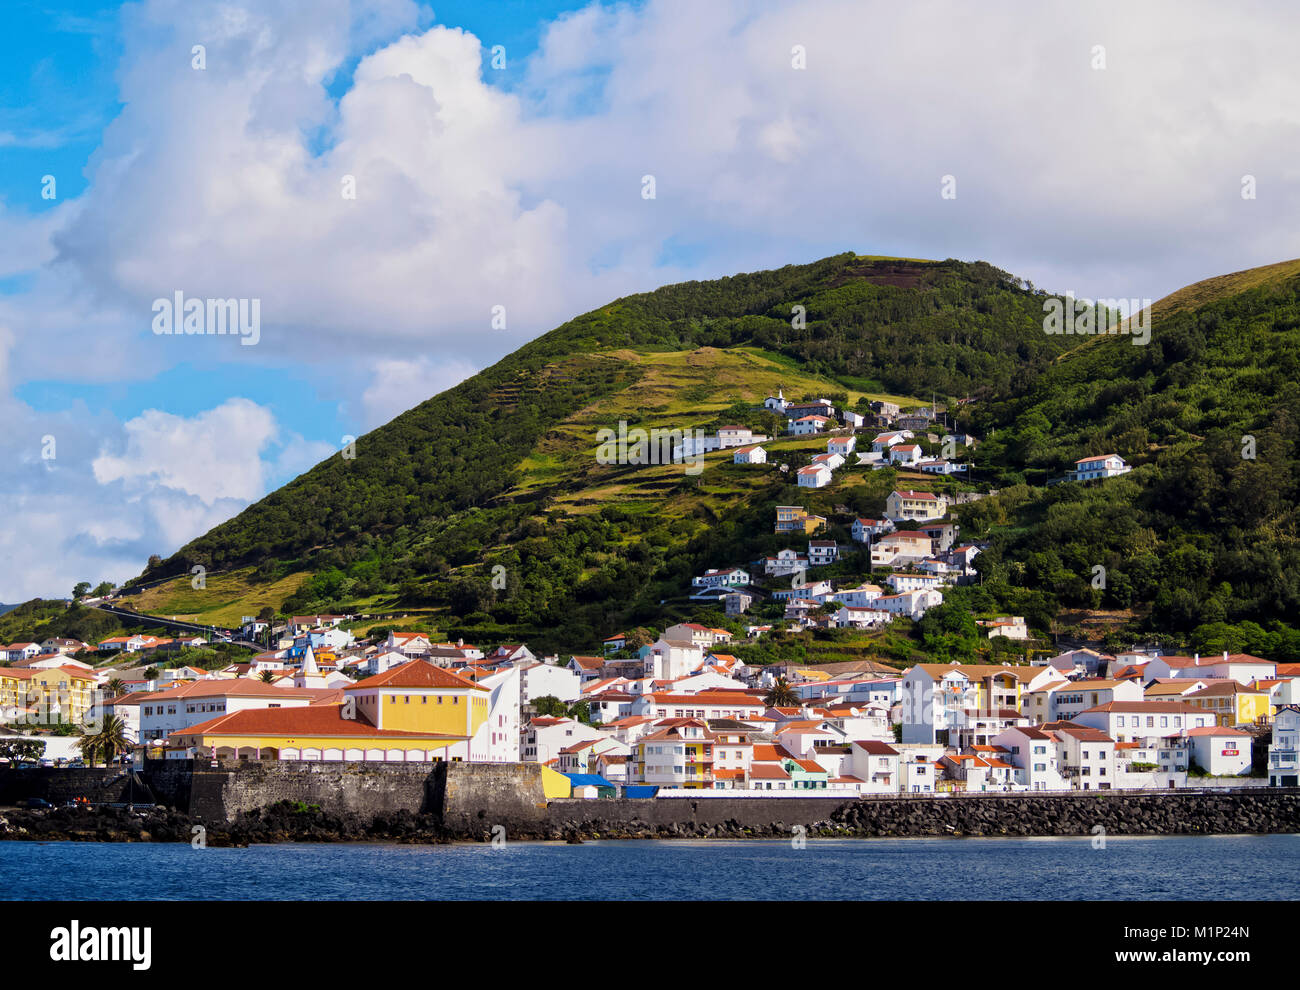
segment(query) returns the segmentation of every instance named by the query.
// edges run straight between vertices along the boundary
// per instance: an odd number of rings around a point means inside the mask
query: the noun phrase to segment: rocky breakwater
[[[1279,833],[1300,832],[1300,792],[1258,791],[1254,793],[1212,794],[1124,794],[1115,792],[1092,795],[1029,796],[864,800],[847,803],[832,814],[830,822],[809,828],[809,835],[848,834],[865,837],[904,836],[1049,836],[1107,834],[1118,835],[1157,835]]]
[[[293,842],[355,842],[444,843],[458,839],[432,816],[403,811],[370,816],[330,813],[317,806],[285,801],[238,815],[234,822],[211,821],[163,807],[109,807],[6,811],[0,818],[0,840],[132,842],[180,842],[217,847],[239,847],[254,844]]]

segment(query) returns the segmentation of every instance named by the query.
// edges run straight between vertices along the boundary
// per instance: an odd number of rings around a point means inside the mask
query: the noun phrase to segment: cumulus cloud
[[[364,391],[361,397],[363,420],[367,429],[383,424],[408,409],[472,376],[478,369],[462,361],[438,362],[422,356],[412,359],[388,359],[377,362],[372,371],[372,382]]]
[[[0,419],[7,427],[0,439],[0,457],[14,466],[3,497],[7,523],[0,531],[0,601],[12,602],[36,595],[66,594],[77,580],[123,580],[139,572],[150,553],[166,554],[240,511],[272,486],[286,481],[332,452],[326,444],[305,442],[298,434],[283,429],[269,410],[246,399],[232,399],[188,418],[151,409],[123,424],[106,413],[95,413],[79,404],[67,410],[45,414],[7,396],[0,399]]]
[[[1291,43],[1300,14],[1271,5],[1194,3],[869,3],[853,0],[597,3],[549,24],[516,89],[492,85],[479,40],[408,0],[320,0],[307,18],[296,0],[228,0],[219,5],[145,0],[124,8],[119,116],[106,128],[80,197],[36,218],[0,211],[0,277],[24,279],[22,291],[0,297],[0,324],[11,331],[0,369],[12,386],[57,372],[68,381],[132,381],[179,365],[250,363],[308,369],[362,429],[374,426],[573,315],[633,290],[801,261],[844,250],[936,258],[983,258],[1050,288],[1096,297],[1158,297],[1194,279],[1299,255],[1289,220],[1300,206],[1294,156],[1300,113],[1290,98],[1300,81]],[[34,460],[31,434],[15,452],[50,484],[39,513],[63,512],[68,533],[107,553],[159,550],[333,449],[319,439],[279,437],[265,413],[227,404],[187,420],[158,409],[120,425],[97,410],[66,411],[58,467]],[[181,289],[190,298],[260,298],[261,343],[242,348],[234,338],[157,338],[149,332],[152,301]],[[79,507],[117,521],[102,532],[75,516]],[[23,414],[23,429],[46,430],[57,417]],[[490,330],[494,306],[505,306],[509,330]],[[1259,199],[1241,198],[1242,176],[1254,175]],[[206,46],[206,68],[191,68],[190,47]],[[79,476],[66,467],[62,450],[84,458]],[[642,176],[655,176],[656,198],[642,198]],[[72,483],[89,485],[95,509],[82,502]],[[941,181],[955,178],[957,199],[941,198]],[[31,529],[58,546],[58,529]],[[238,422],[240,445],[219,431]]]
[[[215,409],[187,418],[152,409],[124,424],[125,448],[120,454],[102,453],[91,464],[95,480],[102,485],[122,481],[128,490],[149,490],[159,485],[199,498],[206,506],[226,497],[249,502],[264,493],[265,467],[259,455],[276,434],[276,422],[270,411],[246,399],[231,399]]]

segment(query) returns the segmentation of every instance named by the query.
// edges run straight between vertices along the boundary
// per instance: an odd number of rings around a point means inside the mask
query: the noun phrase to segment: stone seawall
[[[28,768],[0,770],[0,805],[21,805],[31,798],[41,798],[57,805],[82,796],[95,803],[114,803],[128,800],[129,782],[128,773],[121,769],[32,767]],[[138,800],[147,800],[146,792],[138,788],[134,796]]]
[[[0,804],[19,804],[33,795],[58,803],[81,795],[97,802],[158,801],[187,819],[215,825],[261,820],[247,841],[274,841],[261,835],[291,836],[309,818],[312,838],[394,837],[401,841],[484,840],[500,825],[511,839],[704,837],[789,837],[801,825],[809,836],[972,836],[1091,835],[1098,826],[1110,835],[1300,832],[1300,790],[1251,787],[1231,792],[1174,791],[1155,793],[1096,792],[1048,795],[1008,794],[926,798],[748,797],[546,800],[538,764],[249,762],[212,765],[210,761],[150,761],[130,788],[128,776],[119,770],[38,769],[0,772]],[[268,819],[264,809],[281,808]]]
[[[1246,792],[1129,794],[1096,792],[1044,796],[1012,795],[844,800],[824,798],[660,799],[652,801],[555,801],[547,811],[552,837],[574,834],[607,837],[772,837],[793,835],[795,826],[802,826],[808,836],[904,837],[909,836],[1035,836],[1104,834],[1121,835],[1300,833],[1300,790],[1253,788]]]

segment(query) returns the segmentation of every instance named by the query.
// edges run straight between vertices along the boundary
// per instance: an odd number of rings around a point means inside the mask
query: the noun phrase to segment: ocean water
[[[1300,835],[1209,837],[1108,838],[1104,849],[1094,848],[1092,838],[811,839],[799,850],[789,841],[590,841],[583,844],[508,842],[502,845],[290,844],[198,849],[182,844],[146,844],[0,842],[0,898],[19,900],[377,900],[743,900],[780,896],[810,899],[966,900],[971,899],[1180,900],[1293,899],[1300,888]]]

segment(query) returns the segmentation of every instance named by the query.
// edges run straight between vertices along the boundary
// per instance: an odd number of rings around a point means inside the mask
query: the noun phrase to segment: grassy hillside
[[[973,419],[974,429],[993,434],[979,451],[980,461],[1007,489],[966,514],[971,527],[994,537],[981,565],[993,583],[1039,587],[1063,607],[1136,609],[1137,627],[1176,634],[1193,647],[1300,656],[1300,637],[1291,627],[1300,615],[1300,276],[1300,264],[1289,263],[1197,284],[1181,295],[1187,305],[1208,298],[1199,308],[1168,307],[1166,316],[1157,315],[1150,345],[1134,347],[1128,338],[1097,337],[1052,368],[1024,395],[985,405]],[[1117,452],[1136,467],[1130,475],[1097,484],[1038,487],[1084,455]],[[1106,587],[1093,587],[1093,567],[1106,567]]]
[[[353,460],[337,455],[145,572],[141,580],[177,579],[147,593],[141,606],[160,613],[227,619],[283,593],[282,606],[296,610],[337,604],[404,605],[445,609],[468,625],[589,643],[612,624],[659,617],[695,569],[708,563],[717,539],[738,545],[732,529],[741,519],[751,552],[770,550],[771,506],[798,496],[775,469],[739,470],[723,454],[710,455],[703,476],[689,477],[679,467],[598,464],[597,430],[623,422],[644,428],[710,429],[736,420],[768,433],[779,424],[753,407],[781,387],[789,398],[824,396],[853,407],[879,397],[911,405],[972,393],[1026,389],[1065,345],[1041,333],[1042,296],[989,264],[860,258],[847,253],[809,265],[674,286],[616,301],[537,339],[482,373],[359,439]],[[833,493],[880,511],[886,480],[849,473]],[[795,466],[805,463],[814,441],[780,440],[771,452]],[[182,577],[200,563],[213,575],[206,593],[194,593]]]
[[[725,452],[709,454],[698,476],[677,465],[601,464],[596,455],[601,428],[706,429],[736,421],[767,433],[779,426],[758,404],[779,387],[791,398],[824,397],[854,409],[877,397],[915,406],[935,398],[977,437],[976,477],[1002,494],[959,509],[964,536],[988,538],[983,588],[953,597],[967,611],[1025,613],[1038,629],[1107,628],[1199,646],[1300,656],[1300,639],[1290,625],[1300,613],[1297,426],[1300,422],[1300,262],[1242,272],[1190,286],[1158,303],[1151,342],[1134,347],[1131,338],[1055,336],[1043,332],[1043,293],[986,264],[844,255],[807,265],[677,286],[623,299],[578,318],[358,440],[354,460],[337,455],[148,570],[143,579],[175,578],[140,599],[147,610],[227,622],[269,604],[289,610],[419,608],[448,633],[488,639],[526,638],[542,648],[592,648],[610,631],[639,625],[659,627],[700,610],[686,599],[690,577],[706,567],[742,564],[794,542],[771,534],[774,505],[799,503],[833,520],[829,536],[846,543],[852,514],[879,514],[893,486],[950,491],[962,485],[930,476],[842,469],[826,490],[798,490],[778,468],[802,466],[825,440],[781,437],[769,444],[768,466],[737,466]],[[1050,485],[1084,455],[1111,451],[1136,465],[1131,475],[1103,483]],[[939,656],[960,618],[956,609],[903,644],[878,644],[878,656],[903,658],[922,639]],[[197,594],[183,577],[196,562],[210,569],[209,588]],[[852,554],[838,569],[846,578],[866,572],[866,561]],[[1254,457],[1242,457],[1246,437],[1254,437]]]

